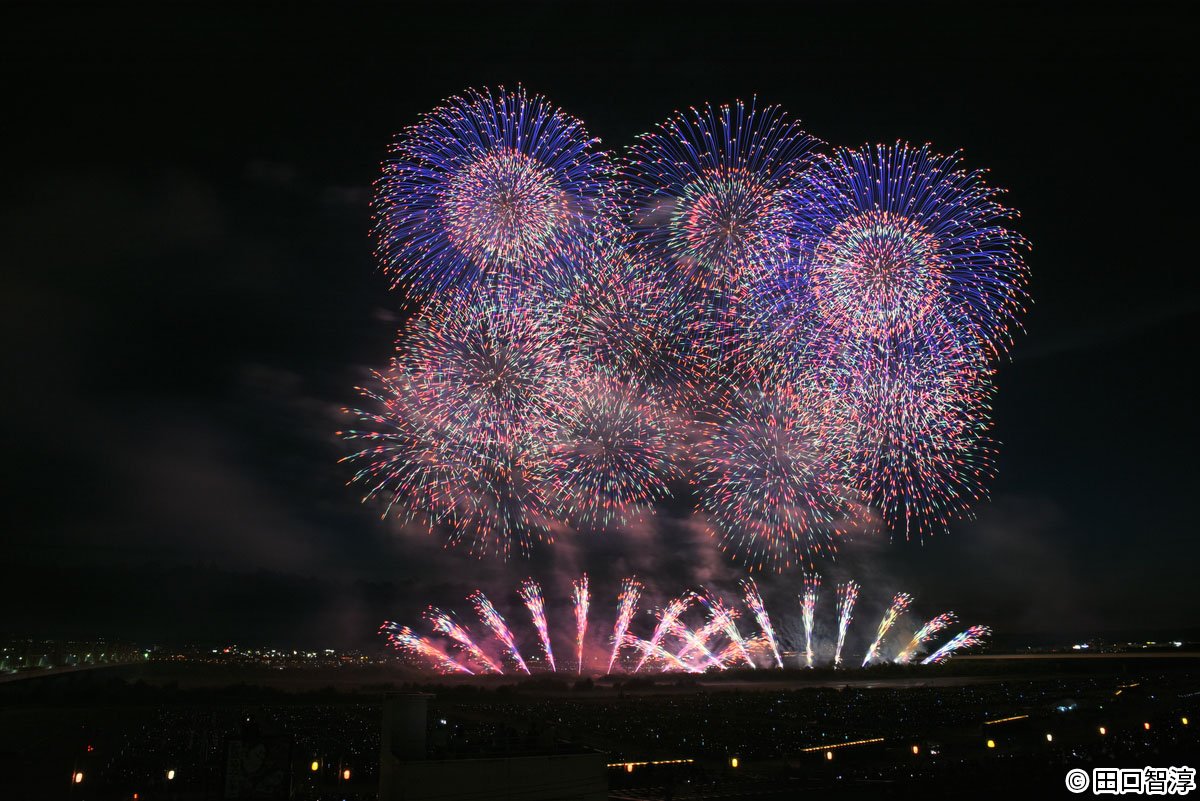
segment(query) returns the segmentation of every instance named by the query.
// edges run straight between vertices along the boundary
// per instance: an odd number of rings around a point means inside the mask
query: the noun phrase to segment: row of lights
[[[349,781],[351,777],[351,772],[349,768],[344,768],[341,772],[341,779],[344,781]],[[315,773],[320,770],[320,761],[315,759],[310,763],[310,770]]]
[[[1106,736],[1109,730],[1104,726],[1098,726],[1098,732],[1100,736]],[[986,744],[987,748],[992,749],[996,748],[996,743],[994,739],[987,739]],[[1180,719],[1181,726],[1189,726],[1189,718],[1183,715]],[[1149,731],[1152,725],[1147,721],[1142,724],[1144,731]],[[1053,742],[1053,733],[1046,733],[1045,737],[1047,742]],[[914,748],[913,754],[917,753],[915,745]]]

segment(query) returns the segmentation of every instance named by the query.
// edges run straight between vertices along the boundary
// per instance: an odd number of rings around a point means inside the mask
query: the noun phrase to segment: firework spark
[[[737,627],[731,608],[726,606],[720,596],[710,592],[704,592],[696,597],[708,611],[712,619],[720,622],[720,629],[728,638],[731,644],[742,658],[748,667],[752,668],[756,667],[744,640]]]
[[[504,672],[500,666],[484,653],[465,628],[454,620],[452,615],[444,612],[434,606],[430,606],[426,611],[426,617],[430,622],[436,632],[448,637],[455,642],[488,671],[499,674]]]
[[[695,594],[689,591],[679,597],[672,600],[659,612],[659,620],[649,642],[651,650],[642,650],[642,657],[634,669],[634,673],[639,672],[654,648],[658,648],[663,638],[669,631],[676,621],[687,609],[696,598]]]
[[[804,572],[803,577],[803,592],[801,598],[802,620],[805,637],[805,648],[806,666],[811,669],[814,663],[813,640],[816,604],[821,581],[819,574]]]
[[[504,619],[482,591],[478,590],[468,597],[473,604],[481,620],[507,649],[513,660],[521,670],[529,675],[530,671],[520,653],[512,633]]]
[[[778,667],[783,668],[783,661],[781,657],[775,632],[764,604],[753,578],[746,578],[741,582],[747,607],[751,610],[768,645]]]
[[[581,674],[584,664],[584,650],[585,640],[588,623],[588,613],[590,601],[588,578],[585,572],[578,581],[573,582],[573,598],[576,622],[578,662],[577,674]]]
[[[617,614],[613,632],[613,647],[606,673],[611,673],[620,651],[621,646],[625,643],[625,637],[637,608],[643,588],[640,582],[634,576],[623,580],[618,598]]]
[[[556,672],[556,667],[550,640],[543,596],[540,585],[532,579],[528,579],[521,583],[519,594],[529,611],[535,627],[539,635],[547,662],[552,672]]]
[[[968,648],[980,645],[986,637],[990,635],[991,631],[989,627],[975,625],[958,634],[922,661],[922,665],[940,664],[948,660],[955,652]]]
[[[701,672],[699,669],[683,662],[677,657],[666,650],[659,644],[630,635],[626,635],[626,645],[636,648],[642,655],[641,664],[652,658],[663,662],[677,670],[692,673]]]
[[[918,649],[939,632],[945,629],[958,620],[954,612],[946,612],[935,617],[924,624],[913,636],[906,646],[898,655],[895,661],[899,663],[906,663],[910,662]]]
[[[841,664],[841,656],[847,630],[852,620],[853,609],[858,595],[859,585],[852,580],[837,585],[838,636],[834,659],[834,666],[838,668]]]
[[[390,622],[384,624],[384,630],[388,631],[388,641],[394,646],[415,655],[422,656],[430,660],[441,672],[460,672],[473,676],[473,671],[456,661],[405,626],[399,626]]]
[[[865,655],[862,663],[864,667],[876,659],[883,639],[899,617],[907,610],[912,600],[912,596],[903,592],[895,595],[891,604],[880,621],[875,638]]]

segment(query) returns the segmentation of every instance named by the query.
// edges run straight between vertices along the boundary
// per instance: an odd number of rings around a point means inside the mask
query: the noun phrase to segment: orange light
[[[319,770],[319,762],[316,760],[312,760],[310,767],[311,771],[315,772]]]
[[[1106,735],[1107,731],[1105,726],[1100,726],[1098,730],[1100,735],[1102,736]]]
[[[75,772],[72,778],[74,783],[79,784],[83,782],[84,776],[83,771],[78,771],[80,772]]]
[[[919,746],[914,744],[911,748],[911,753],[915,755],[919,754]]]
[[[342,775],[342,779],[345,781],[349,781],[351,776],[351,772],[348,768],[343,770]]]
[[[826,760],[828,761],[832,761],[834,757],[833,751],[831,750],[827,750],[825,754]]]
[[[1150,723],[1145,721],[1143,725],[1145,730],[1150,730]]]
[[[995,741],[992,739],[988,739],[986,743],[987,748],[992,749],[996,747]]]
[[[631,763],[626,763],[625,765],[625,769],[627,773],[632,773],[635,766]]]
[[[730,760],[730,767],[736,769],[739,765],[739,757],[732,757]]]

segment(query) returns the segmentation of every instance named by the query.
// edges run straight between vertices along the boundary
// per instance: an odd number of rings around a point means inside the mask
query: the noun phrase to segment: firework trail
[[[384,623],[384,629],[388,631],[388,640],[394,646],[413,654],[426,657],[430,660],[441,670],[445,672],[460,672],[470,675],[474,675],[473,671],[456,661],[405,626],[398,626],[393,623]]]
[[[655,652],[654,649],[659,648],[662,639],[668,632],[675,622],[686,610],[695,598],[695,594],[689,591],[677,598],[670,601],[660,613],[660,617],[649,643],[651,650],[642,649],[642,657],[634,669],[634,673],[638,673],[650,654]]]
[[[506,647],[509,653],[521,670],[527,674],[531,673],[517,647],[512,633],[504,619],[480,589],[468,597],[473,604],[481,620]]]
[[[706,607],[713,619],[720,622],[720,629],[729,639],[749,668],[757,668],[738,629],[730,608],[726,607],[720,597],[707,592],[698,596],[701,603]]]
[[[838,635],[833,666],[838,667],[841,663],[841,655],[847,630],[851,622],[853,609],[858,594],[859,586],[856,582],[850,580],[842,584],[837,585]]]
[[[375,191],[374,212],[378,242],[376,257],[395,285],[408,284],[428,292],[464,286],[480,275],[527,278],[554,253],[584,235],[590,221],[602,215],[610,171],[608,158],[594,147],[599,142],[588,135],[582,123],[550,105],[545,98],[518,90],[470,90],[429,113],[396,140]]]
[[[634,576],[623,580],[618,600],[617,614],[613,634],[613,648],[606,672],[611,674],[632,619],[636,612],[643,588],[640,582]]]
[[[913,636],[909,642],[895,659],[897,663],[909,663],[918,649],[936,634],[953,624],[957,619],[954,612],[946,612],[933,618],[923,625]]]
[[[894,596],[893,601],[881,620],[878,628],[876,637],[865,655],[862,663],[864,667],[877,658],[879,649],[884,637],[897,620],[907,609],[911,603],[913,597],[906,593],[899,593]]]
[[[474,641],[467,630],[455,621],[453,617],[434,606],[430,606],[426,611],[425,617],[429,620],[435,631],[448,637],[460,645],[475,660],[485,666],[486,670],[499,674],[503,673],[501,667],[488,657]]]
[[[693,651],[698,652],[708,665],[724,670],[724,666],[708,648],[705,640],[699,632],[695,631],[677,620],[673,623],[669,633],[685,641],[685,647],[674,655],[682,662],[685,656]]]
[[[805,636],[805,646],[806,666],[812,669],[814,660],[813,643],[815,611],[821,580],[819,574],[804,572],[803,577],[803,593],[801,597],[802,619]]]
[[[584,661],[584,649],[585,639],[588,622],[588,613],[590,598],[587,576],[585,572],[580,580],[573,582],[573,598],[577,629],[577,640],[578,662],[577,675],[582,673]]]
[[[977,625],[959,633],[921,662],[922,665],[940,664],[946,661],[957,651],[976,646],[982,643],[984,638],[991,635],[990,627]]]
[[[753,612],[754,616],[779,668],[783,668],[783,661],[779,651],[776,635],[759,591],[753,578],[746,578],[741,582],[747,607]]]
[[[678,670],[691,673],[702,672],[697,668],[683,662],[675,655],[666,650],[660,645],[637,637],[633,635],[626,635],[625,644],[636,649],[642,653],[642,657],[640,665],[651,658],[658,659]]]
[[[696,632],[694,641],[689,638],[687,643],[677,654],[681,659],[685,659],[694,651],[703,649],[703,652],[712,653],[708,648],[708,643],[713,636],[724,629],[725,619],[710,616],[709,620]],[[736,620],[740,613],[735,609],[728,609],[729,616]]]
[[[532,579],[527,579],[521,585],[519,594],[529,611],[542,643],[547,662],[552,672],[556,672],[556,667],[549,636],[544,601],[540,585]]]
[[[772,392],[742,391],[729,393],[718,402],[716,421],[707,427],[707,434],[699,445],[696,482],[699,486],[699,504],[720,533],[724,547],[752,566],[782,571],[824,552],[835,552],[837,536],[860,525],[863,508],[851,483],[855,480],[849,463],[833,445],[840,439],[823,407],[797,388]]]

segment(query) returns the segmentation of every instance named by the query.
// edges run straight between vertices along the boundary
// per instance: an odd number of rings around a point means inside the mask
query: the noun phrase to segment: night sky
[[[334,434],[366,373],[389,358],[403,302],[373,265],[369,232],[369,190],[392,135],[446,97],[470,86],[525,84],[579,117],[613,150],[683,106],[751,97],[782,105],[830,144],[924,140],[991,170],[1031,242],[1032,304],[1010,362],[1000,366],[995,417],[1000,475],[977,517],[924,544],[880,542],[847,550],[836,569],[866,582],[864,600],[908,589],[923,613],[955,608],[965,622],[992,624],[1002,644],[1136,632],[1172,637],[1198,633],[1194,354],[1200,295],[1194,252],[1196,110],[1192,31],[1173,7],[1138,4],[1136,10],[948,6],[691,3],[648,11],[636,7],[497,4],[451,12],[439,4],[393,2],[363,10],[168,4],[125,9],[87,4],[8,6],[0,32],[6,81],[2,283],[5,524],[0,538],[0,634],[329,645],[369,643],[384,616],[413,621],[431,599],[466,610],[462,597],[478,583],[498,593],[533,573],[557,599],[573,571],[586,568],[602,594],[628,569],[665,592],[702,580],[729,587],[740,572],[679,520],[649,530],[564,544],[526,564],[482,562],[403,535],[360,502]],[[798,575],[764,582],[769,606],[793,605]]]

